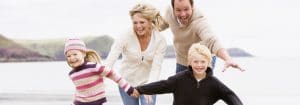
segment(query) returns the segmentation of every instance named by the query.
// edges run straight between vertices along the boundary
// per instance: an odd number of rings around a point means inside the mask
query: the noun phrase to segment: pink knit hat
[[[76,38],[70,38],[66,40],[65,45],[64,53],[65,55],[67,51],[75,49],[85,51],[87,50],[85,43],[80,39]]]

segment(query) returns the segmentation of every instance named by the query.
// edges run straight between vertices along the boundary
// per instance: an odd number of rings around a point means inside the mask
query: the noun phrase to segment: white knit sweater
[[[156,30],[153,31],[151,37],[150,43],[145,51],[141,51],[140,45],[136,35],[133,31],[130,31],[120,39],[117,39],[111,48],[111,50],[106,60],[105,61],[105,65],[111,67],[113,67],[114,64],[120,55],[121,54],[123,55],[122,56],[120,68],[120,72],[121,76],[127,80],[130,85],[135,86],[141,85],[147,83],[153,82],[158,80],[160,75],[161,67],[162,62],[166,51],[167,46],[165,38]]]

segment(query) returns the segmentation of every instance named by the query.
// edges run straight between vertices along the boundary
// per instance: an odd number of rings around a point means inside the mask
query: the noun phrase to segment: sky
[[[131,28],[131,21],[128,12],[134,5],[140,2],[150,3],[160,10],[162,15],[167,7],[170,6],[170,0],[0,0],[0,34],[13,39],[43,39],[60,38],[76,36],[88,36],[109,35],[115,38],[119,37],[127,30]],[[300,11],[300,1],[294,0],[210,0],[194,0],[196,6],[198,6],[208,18],[209,23],[216,35],[226,47],[239,47],[244,49],[259,56],[299,56],[300,50],[299,43]],[[167,40],[168,44],[172,44],[172,33],[168,30],[163,33]]]

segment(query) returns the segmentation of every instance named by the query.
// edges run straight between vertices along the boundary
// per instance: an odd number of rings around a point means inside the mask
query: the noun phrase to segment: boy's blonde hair
[[[194,43],[196,44],[191,44],[193,45],[189,48],[188,55],[188,63],[189,65],[191,61],[194,56],[202,55],[203,56],[207,59],[209,64],[207,65],[211,66],[211,64],[212,56],[210,51],[206,46],[202,45],[199,43]]]
[[[160,14],[160,12],[151,5],[147,4],[138,4],[136,5],[135,5],[133,9],[131,9],[129,13],[131,17],[132,18],[134,14],[139,13],[141,13],[142,17],[152,22],[152,25],[159,30],[161,30],[160,28],[162,24],[163,26],[164,21]]]

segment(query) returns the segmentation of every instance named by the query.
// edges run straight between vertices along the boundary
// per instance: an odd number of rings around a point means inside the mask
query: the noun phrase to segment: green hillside
[[[52,58],[48,56],[43,55],[39,53],[26,48],[19,44],[7,38],[2,35],[0,35],[0,62],[11,62],[28,61],[47,61],[52,60]]]
[[[53,39],[49,40],[45,39],[47,40],[19,40],[18,42],[25,46],[25,47],[34,51],[36,51],[49,56],[55,58],[55,60],[63,60],[65,59],[63,51],[64,49],[64,43],[65,39]],[[84,37],[82,38],[87,45],[88,48],[96,50],[102,57],[106,57],[108,53],[113,42],[113,38],[107,35],[102,35],[104,36],[94,36]]]
[[[0,48],[7,48],[15,45],[17,44],[12,41],[8,39],[7,38],[0,34]]]

